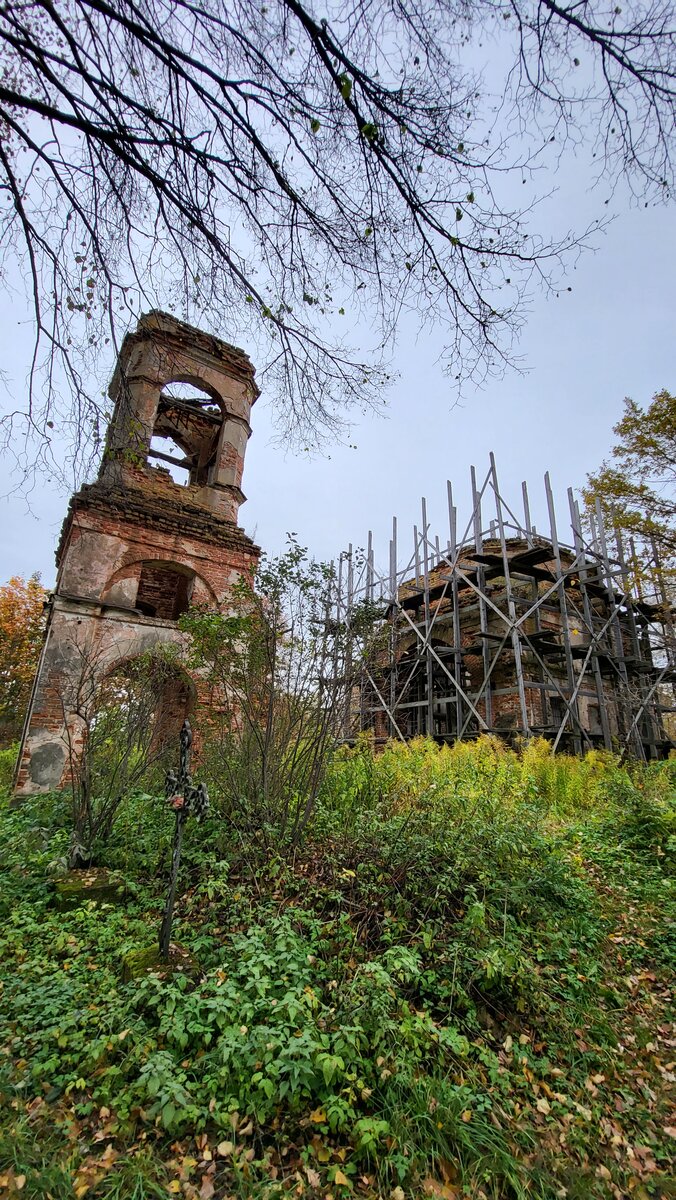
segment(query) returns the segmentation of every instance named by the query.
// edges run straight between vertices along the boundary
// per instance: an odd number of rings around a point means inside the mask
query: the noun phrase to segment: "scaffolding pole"
[[[511,738],[544,733],[553,738],[553,749],[567,746],[577,753],[596,745],[627,744],[628,754],[657,757],[669,751],[661,712],[668,712],[655,680],[668,687],[675,679],[676,642],[659,555],[654,547],[656,596],[645,595],[645,584],[633,580],[619,528],[608,531],[599,504],[584,526],[572,491],[568,489],[570,543],[560,542],[553,492],[548,473],[543,481],[550,528],[546,535],[535,533],[527,484],[521,483],[522,518],[517,515],[500,490],[495,456],[491,454],[489,469],[481,487],[474,467],[470,469],[471,511],[464,533],[460,533],[452,483],[447,480],[448,539],[432,535],[427,498],[422,498],[420,523],[413,526],[410,557],[400,564],[398,521],[393,519],[387,571],[380,573],[372,530],[368,534],[365,552],[350,548],[339,556],[334,578],[334,624],[345,640],[334,668],[362,680],[350,689],[343,725],[345,738],[371,728],[379,740],[425,732],[439,740],[454,741],[491,731]],[[355,610],[366,601],[377,628],[371,650],[364,642]],[[653,660],[653,649],[667,658],[663,669]]]

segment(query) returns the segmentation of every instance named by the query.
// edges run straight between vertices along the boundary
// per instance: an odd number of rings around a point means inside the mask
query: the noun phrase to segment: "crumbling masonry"
[[[235,580],[253,573],[260,551],[237,525],[238,510],[244,499],[241,483],[251,407],[258,396],[252,365],[244,352],[158,311],[140,319],[137,329],[125,338],[110,388],[114,408],[98,480],[73,495],[57,552],[58,578],[50,604],[45,641],[26,722],[15,782],[17,795],[56,789],[68,780],[70,760],[83,734],[71,698],[77,691],[76,677],[85,658],[102,678],[149,649],[182,640],[176,621],[192,602],[222,607]],[[177,678],[157,700],[178,730],[200,681]],[[185,483],[174,480],[165,463],[184,475]]]
[[[650,581],[633,573],[634,550],[605,525],[601,508],[585,524],[569,490],[570,534],[560,542],[549,476],[544,477],[549,527],[543,536],[532,525],[527,487],[522,484],[522,517],[502,498],[493,457],[483,485],[472,468],[472,513],[463,532],[448,483],[448,538],[432,537],[423,500],[421,522],[403,551],[395,520],[387,565],[378,568],[371,533],[364,552],[347,551],[339,559],[327,613],[328,628],[337,632],[335,678],[358,679],[336,724],[337,740],[350,741],[364,731],[381,740],[426,734],[448,742],[493,733],[508,740],[544,734],[556,748],[579,753],[594,747],[621,751],[638,758],[662,758],[672,747],[664,721],[676,712],[676,636],[674,614],[656,553]],[[114,406],[99,478],[73,496],[57,552],[58,576],[14,782],[18,795],[64,787],[83,740],[82,720],[72,698],[85,659],[102,681],[149,649],[182,642],[177,620],[193,602],[220,609],[237,579],[253,574],[260,551],[237,525],[250,410],[257,397],[253,366],[243,352],[163,314],[152,312],[125,339],[110,389]],[[200,679],[183,674],[163,685],[156,706],[165,729],[177,731],[200,689]]]

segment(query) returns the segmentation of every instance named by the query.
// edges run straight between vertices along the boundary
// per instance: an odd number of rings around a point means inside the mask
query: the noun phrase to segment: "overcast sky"
[[[543,214],[554,230],[570,226],[581,230],[588,221],[613,211],[619,215],[570,271],[559,299],[534,293],[518,349],[524,373],[513,371],[479,391],[468,388],[461,408],[438,362],[441,341],[416,331],[412,321],[402,327],[393,365],[398,373],[384,417],[361,418],[346,446],[327,446],[324,458],[288,454],[275,440],[265,393],[254,407],[244,477],[246,501],[239,522],[271,554],[281,550],[289,530],[319,558],[331,559],[350,542],[364,546],[369,527],[374,533],[377,557],[384,565],[393,514],[397,515],[403,543],[411,540],[413,524],[419,521],[421,495],[427,498],[432,531],[447,539],[446,479],[452,479],[462,528],[469,517],[469,464],[485,475],[490,450],[495,450],[502,491],[507,499],[520,505],[521,479],[528,479],[534,522],[544,523],[543,472],[549,469],[561,517],[567,512],[566,487],[579,487],[608,452],[624,395],[646,405],[657,390],[676,387],[674,356],[676,253],[673,207],[629,207],[621,193],[606,207],[607,189],[586,187],[588,176],[571,153],[548,184],[557,190]],[[54,550],[69,498],[44,479],[27,501],[17,493],[0,500],[0,579],[39,571],[48,586],[55,579]],[[3,407],[24,388],[30,334],[15,295],[6,293],[0,307],[5,331]],[[101,357],[101,386],[109,379],[114,363]],[[6,471],[3,491],[10,492],[15,482]]]
[[[363,546],[370,527],[385,562],[392,514],[397,514],[402,538],[420,519],[420,496],[426,496],[432,531],[448,537],[446,480],[451,478],[462,528],[470,517],[469,464],[484,477],[491,449],[495,452],[502,493],[516,505],[521,503],[521,480],[527,479],[535,523],[544,520],[543,472],[550,471],[559,512],[567,512],[566,488],[582,486],[587,472],[596,468],[612,444],[612,425],[619,419],[625,395],[646,404],[657,390],[676,387],[674,356],[676,251],[672,210],[658,209],[626,211],[600,239],[598,252],[585,254],[566,282],[574,289],[555,298],[536,297],[519,346],[524,368],[469,394],[462,407],[455,406],[453,389],[436,362],[439,344],[412,331],[401,337],[396,361],[401,376],[392,391],[387,417],[363,420],[351,439],[357,448],[332,448],[328,460],[312,462],[289,456],[269,443],[268,419],[261,402],[255,407],[243,487],[249,499],[241,511],[243,525],[267,548],[277,547],[290,529],[319,556],[330,557],[349,542]]]

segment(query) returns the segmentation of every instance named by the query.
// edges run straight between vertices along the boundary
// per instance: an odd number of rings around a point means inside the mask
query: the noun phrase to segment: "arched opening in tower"
[[[203,486],[209,483],[210,473],[215,464],[224,415],[223,405],[219,397],[191,381],[179,380],[166,385],[160,396],[148,454],[149,463],[163,467],[175,481],[182,484]]]
[[[78,737],[70,741],[70,773],[79,793],[85,793],[96,800],[113,800],[118,793],[139,785],[158,769],[162,772],[175,754],[178,735],[184,720],[193,711],[194,687],[188,677],[168,658],[152,653],[130,659],[116,665],[93,689],[89,704],[78,715]]]
[[[194,572],[175,564],[163,562],[147,562],[142,565],[136,598],[135,607],[142,615],[167,620],[176,620],[189,609],[195,578]]]

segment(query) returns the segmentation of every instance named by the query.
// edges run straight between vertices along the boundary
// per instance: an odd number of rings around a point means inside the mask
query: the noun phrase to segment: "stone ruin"
[[[98,478],[72,496],[57,550],[58,579],[49,603],[46,634],[25,725],[15,779],[15,793],[19,796],[61,788],[69,782],[72,757],[82,739],[82,720],[73,701],[83,662],[94,663],[97,677],[104,678],[151,648],[182,641],[177,621],[192,603],[221,608],[235,580],[253,574],[261,551],[236,523],[244,497],[241,486],[251,409],[258,395],[252,363],[243,351],[156,310],[145,315],[124,341],[109,391],[113,410]],[[163,726],[179,730],[199,689],[199,680],[178,675],[165,684],[157,700]]]

